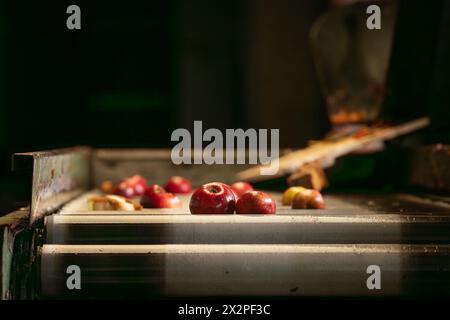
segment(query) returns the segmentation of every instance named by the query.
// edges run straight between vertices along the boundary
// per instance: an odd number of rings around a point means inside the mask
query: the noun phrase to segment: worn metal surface
[[[1,295],[0,300],[9,300],[11,296],[11,289],[10,285],[11,277],[12,257],[13,251],[13,236],[11,230],[6,226],[0,229],[1,233],[0,234],[0,240],[1,254],[0,258],[1,266],[1,273],[0,277],[1,283]]]
[[[35,299],[39,293],[39,282],[40,278],[36,272],[39,261],[37,252],[43,243],[43,220],[39,221],[32,226],[28,225],[28,214],[29,210],[24,209],[3,217],[9,223],[2,226],[1,257],[1,290],[2,294],[1,299],[9,300],[12,299]]]
[[[78,148],[64,149],[52,151],[48,151],[24,153],[16,153],[13,157],[13,170],[30,170],[32,174],[30,201],[30,225],[43,216],[57,209],[63,204],[84,192],[89,188],[90,184],[91,164],[91,150],[88,148],[80,147]]]
[[[44,298],[143,298],[187,296],[326,296],[358,296],[362,297],[383,296],[432,296],[450,297],[450,246],[444,245],[221,245],[44,245],[42,252],[42,292]],[[66,269],[70,265],[78,265],[81,270],[81,290],[69,290],[66,285],[67,277]],[[368,277],[367,268],[371,265],[379,266],[381,271],[381,290],[369,290],[366,283]]]
[[[194,244],[198,243],[211,244],[284,244],[311,243],[450,243],[450,206],[407,194],[375,195],[325,195],[326,210],[300,210],[281,205],[281,193],[271,193],[277,204],[277,215],[191,215],[188,208],[189,196],[181,196],[182,209],[146,209],[132,213],[116,211],[87,211],[86,203],[89,193],[71,202],[62,208],[60,213],[47,218],[47,244]]]
[[[231,215],[227,216],[209,215],[196,216],[192,215],[98,215],[55,215],[48,218],[46,243],[53,244],[195,244],[199,243],[210,244],[293,244],[326,243],[330,244],[387,243],[450,243],[450,215],[404,215],[392,214],[340,215],[305,213],[294,215],[259,216],[255,215]]]
[[[416,149],[410,153],[408,173],[409,175],[409,182],[413,185],[437,192],[443,192],[450,196],[450,145],[445,145],[437,144]]]
[[[0,218],[0,246],[1,250],[0,259],[0,263],[1,267],[0,272],[1,295],[0,300],[9,300],[16,297],[22,286],[22,281],[26,276],[27,272],[25,269],[25,273],[18,274],[15,269],[19,267],[16,263],[18,256],[20,260],[25,262],[29,267],[32,263],[31,259],[27,261],[28,257],[32,258],[32,255],[27,254],[23,256],[23,246],[22,246],[24,230],[28,228],[29,208],[25,207],[1,217]],[[15,249],[16,247],[20,247],[21,249],[18,253]],[[29,248],[29,250],[33,250],[35,248]]]

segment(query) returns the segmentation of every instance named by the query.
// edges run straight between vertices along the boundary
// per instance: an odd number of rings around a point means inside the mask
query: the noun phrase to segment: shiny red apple
[[[127,198],[131,198],[135,196],[135,192],[134,188],[130,186],[124,181],[122,181],[113,189],[113,193]]]
[[[246,182],[236,182],[231,185],[231,189],[234,191],[237,196],[237,198],[241,197],[243,194],[249,191],[253,191],[254,190],[252,185]]]
[[[146,188],[144,195],[149,196],[151,196],[158,193],[166,193],[166,190],[162,187],[159,185],[154,184]]]
[[[142,206],[148,208],[153,208],[153,197],[158,194],[162,193],[166,193],[166,191],[161,186],[157,185],[152,185],[148,187],[147,187],[144,193],[142,196],[140,201]]]
[[[223,183],[217,182],[214,182],[203,185],[195,190],[191,197],[189,207],[192,214],[231,214],[235,211],[236,202],[235,195],[229,186]]]
[[[178,176],[172,176],[168,181],[165,187],[167,191],[167,192],[178,193],[182,194],[189,193],[192,191],[192,186],[189,180],[185,178]]]
[[[147,184],[145,178],[139,175],[134,175],[134,176],[126,178],[123,180],[114,188],[113,193],[129,198],[130,198],[144,194]]]
[[[177,196],[171,193],[163,192],[158,192],[150,195],[144,195],[141,200],[141,205],[146,208],[181,208],[182,205],[181,202]]]
[[[276,210],[276,204],[274,199],[268,194],[264,192],[260,191],[249,191],[245,193],[238,199],[236,207],[236,214],[275,214]]]

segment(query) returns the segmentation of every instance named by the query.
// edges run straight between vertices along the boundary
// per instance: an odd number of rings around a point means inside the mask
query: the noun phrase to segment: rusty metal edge
[[[29,175],[30,180],[29,197],[30,204],[29,217],[29,224],[31,225],[44,216],[55,211],[65,203],[71,200],[89,189],[91,185],[92,148],[81,146],[70,148],[22,153],[15,153],[12,158],[12,170],[16,172],[21,172]]]

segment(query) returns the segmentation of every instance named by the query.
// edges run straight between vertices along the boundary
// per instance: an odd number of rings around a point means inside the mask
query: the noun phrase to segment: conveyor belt
[[[406,296],[428,295],[450,296],[450,211],[448,207],[419,200],[415,197],[393,195],[386,197],[328,197],[328,210],[293,210],[279,205],[276,215],[189,215],[186,204],[188,197],[183,198],[184,206],[182,210],[145,210],[141,212],[90,212],[83,208],[87,196],[71,203],[58,214],[46,218],[46,244],[42,247],[41,260],[42,294],[44,298],[142,298],[184,296]],[[81,270],[82,290],[69,290],[66,285],[67,269],[71,265],[78,265]],[[380,266],[382,290],[369,290],[366,285],[367,269],[371,265]]]

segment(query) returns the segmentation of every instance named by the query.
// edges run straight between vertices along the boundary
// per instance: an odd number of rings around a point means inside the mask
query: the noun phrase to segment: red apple
[[[315,190],[311,189],[304,189],[296,194],[293,199],[292,204],[292,208],[295,209],[323,209],[325,208],[325,204],[322,196],[321,193]]]
[[[141,205],[147,208],[153,208],[154,206],[153,201],[154,203],[153,199],[157,197],[154,197],[159,194],[166,193],[166,191],[160,186],[155,184],[148,187],[146,189],[144,194],[141,198]]]
[[[168,181],[165,187],[165,188],[168,192],[184,194],[185,193],[189,193],[192,191],[192,187],[190,182],[188,179],[178,176],[172,176]]]
[[[134,175],[134,176],[126,178],[119,183],[114,189],[114,193],[125,197],[130,198],[144,194],[144,193],[146,189],[146,179],[139,175]]]
[[[319,191],[315,190],[311,190],[311,192],[309,204],[311,208],[318,209],[325,209],[325,203],[323,197]]]
[[[260,191],[249,191],[245,193],[238,199],[236,207],[236,214],[275,214],[276,210],[276,204],[273,198],[268,194],[264,192]]]
[[[162,193],[166,193],[166,191],[161,186],[157,185],[152,185],[148,187],[147,187],[144,194],[141,198],[141,201],[140,201],[142,205],[143,206],[147,208],[152,208],[153,206],[153,197],[158,194]]]
[[[143,207],[148,208],[181,208],[182,205],[181,202],[177,196],[171,193],[163,192],[159,192],[149,195],[144,195],[141,200],[141,203]]]
[[[128,184],[130,186],[134,189],[135,193],[135,195],[141,195],[145,192],[147,185],[145,178],[139,175],[135,175],[125,180]]]
[[[243,194],[249,191],[253,191],[254,190],[252,185],[246,182],[236,182],[231,185],[231,189],[234,191],[237,196],[237,198],[241,197]]]
[[[162,187],[158,185],[154,184],[146,188],[144,195],[149,196],[151,196],[158,193],[166,193],[166,190]]]
[[[127,198],[131,198],[135,196],[135,190],[124,181],[122,181],[114,188],[113,193]]]
[[[192,214],[231,214],[235,211],[236,202],[235,195],[229,186],[223,183],[217,182],[214,182],[203,185],[195,190],[191,197],[189,207]]]

